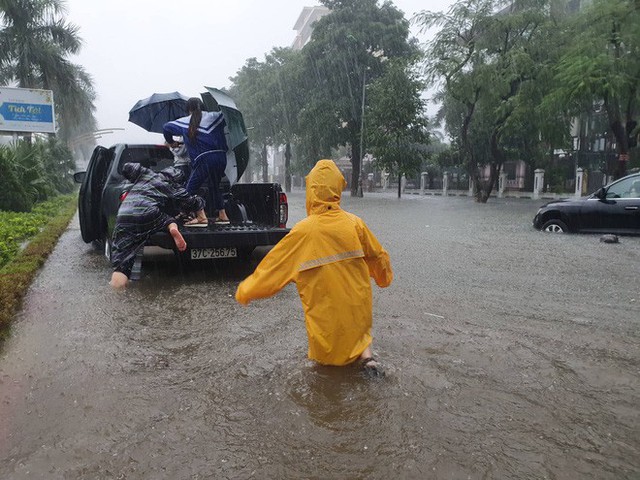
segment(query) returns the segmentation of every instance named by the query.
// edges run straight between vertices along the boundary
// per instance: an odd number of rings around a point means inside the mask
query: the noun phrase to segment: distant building
[[[293,28],[297,33],[296,37],[292,45],[293,50],[300,50],[309,40],[313,31],[313,24],[319,19],[331,11],[325,6],[316,6],[314,7],[304,7]]]

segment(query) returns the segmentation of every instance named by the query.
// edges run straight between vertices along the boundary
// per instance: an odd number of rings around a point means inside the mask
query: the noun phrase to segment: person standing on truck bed
[[[358,362],[371,376],[382,376],[384,371],[372,355],[372,293],[370,277],[381,287],[387,287],[392,282],[393,274],[388,254],[361,218],[340,208],[341,193],[346,185],[343,175],[332,160],[319,160],[306,178],[306,203],[307,217],[295,225],[291,230],[264,258],[253,273],[238,286],[235,300],[244,305],[255,299],[264,298],[274,295],[290,282],[295,282],[303,305],[309,345],[308,357],[324,365],[341,366]]]
[[[115,288],[125,287],[128,282],[137,254],[153,233],[167,229],[171,235],[178,251],[186,251],[186,243],[173,217],[176,209],[187,212],[202,210],[205,202],[198,195],[190,195],[180,184],[184,177],[181,171],[171,167],[156,173],[137,163],[125,163],[122,168],[122,175],[133,184],[119,208],[112,238],[111,263],[114,268],[110,283]]]
[[[226,160],[227,144],[224,131],[226,124],[222,112],[209,112],[203,111],[203,103],[197,96],[187,100],[187,111],[189,115],[167,123],[163,127],[163,133],[166,141],[172,147],[178,146],[172,137],[177,136],[182,136],[192,162],[192,172],[186,186],[187,191],[192,194],[196,193],[203,183],[207,182],[209,190],[209,197],[213,202],[213,208],[218,211],[214,223],[229,223],[219,185],[226,169]],[[196,218],[185,223],[186,226],[208,226],[208,221],[205,211],[197,211]]]

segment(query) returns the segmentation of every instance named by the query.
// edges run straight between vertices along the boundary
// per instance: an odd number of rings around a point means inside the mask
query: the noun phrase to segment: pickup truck
[[[179,227],[187,243],[187,252],[176,252],[172,238],[167,232],[157,232],[149,238],[147,245],[173,250],[181,261],[238,257],[248,258],[256,247],[274,245],[287,234],[288,206],[287,197],[278,183],[237,183],[231,186],[225,178],[221,184],[227,214],[231,224],[224,225],[212,224],[205,228]],[[86,171],[75,173],[75,182],[81,183],[78,202],[81,237],[87,243],[92,243],[98,248],[104,248],[105,255],[110,261],[111,251],[111,239],[119,206],[132,184],[121,175],[122,166],[128,162],[134,162],[157,171],[173,165],[174,156],[167,146],[143,144],[117,144],[109,148],[98,146],[94,149]],[[242,175],[247,163],[238,162],[238,179]]]

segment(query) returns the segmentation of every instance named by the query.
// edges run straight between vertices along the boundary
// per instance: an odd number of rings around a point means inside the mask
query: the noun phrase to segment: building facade
[[[310,40],[313,29],[313,24],[319,19],[330,12],[329,8],[322,6],[316,6],[314,7],[304,7],[293,28],[297,33],[296,37],[292,45],[293,50],[300,50]]]

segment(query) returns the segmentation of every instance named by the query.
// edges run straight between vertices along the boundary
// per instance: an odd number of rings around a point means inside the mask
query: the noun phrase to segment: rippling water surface
[[[108,289],[109,268],[101,255],[80,240],[77,224],[71,226],[31,289],[0,358],[0,479],[89,479],[312,478],[395,478],[492,479],[515,478],[637,479],[640,471],[640,341],[639,238],[623,238],[619,245],[600,244],[597,236],[550,236],[531,230],[530,223],[539,203],[526,200],[492,199],[488,205],[478,205],[465,198],[404,197],[380,194],[358,199],[344,198],[346,208],[362,216],[390,252],[397,279],[389,289],[374,288],[374,349],[388,371],[384,380],[366,379],[357,369],[321,367],[306,359],[307,344],[300,301],[293,285],[276,296],[242,308],[233,298],[236,286],[252,268],[235,262],[199,263],[183,270],[168,256],[147,256],[141,281],[121,293]],[[290,196],[292,224],[304,216],[304,196],[298,191]]]

